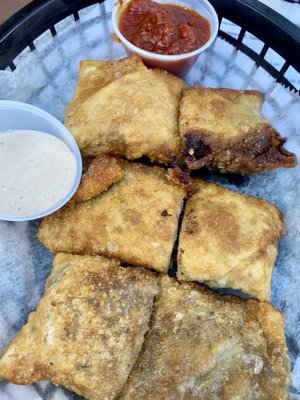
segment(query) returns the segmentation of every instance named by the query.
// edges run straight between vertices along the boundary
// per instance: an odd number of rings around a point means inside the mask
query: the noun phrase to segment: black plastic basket
[[[219,15],[220,27],[219,35],[253,60],[256,65],[266,71],[276,80],[300,95],[300,88],[296,88],[286,75],[290,66],[300,73],[300,29],[268,7],[255,0],[210,0]],[[43,33],[49,30],[51,39],[60,37],[59,29],[54,27],[70,15],[77,21],[83,21],[81,10],[92,5],[104,3],[102,1],[88,0],[35,0],[21,10],[0,26],[0,70],[23,70],[19,66],[18,57],[26,49],[26,55],[36,53],[35,60],[39,61],[44,72],[49,79],[49,84],[54,92],[62,91],[60,86],[56,86],[55,79],[64,68],[70,74],[66,77],[72,79],[72,90],[62,90],[70,95],[74,88],[77,75],[71,76],[71,66],[64,56],[63,52],[59,52],[59,65],[53,74],[47,74],[46,66],[42,62],[48,48],[40,52],[35,52],[39,47],[36,41]],[[221,174],[215,181],[222,184],[232,185],[238,188],[243,192],[250,178],[246,176],[237,176]],[[57,388],[53,386],[35,383],[32,388],[45,400],[52,400]],[[295,332],[289,332],[287,338],[292,364],[299,353],[299,348]],[[267,53],[270,48],[282,57],[283,61],[281,66],[277,69],[267,61]],[[238,36],[232,36],[224,31],[222,27],[225,18],[240,27]],[[245,40],[248,31],[262,42],[261,50],[259,51],[246,44],[250,42]],[[50,266],[46,262],[41,263],[42,275],[36,275],[36,279],[41,282],[40,287],[43,291],[44,279]],[[283,108],[284,112],[300,99],[289,92],[290,99]],[[28,229],[35,238],[37,226],[35,222]],[[39,103],[33,103],[57,116],[52,110]],[[58,104],[57,108],[62,110],[69,100],[64,98],[64,104]],[[80,399],[76,395],[68,393],[68,399]],[[292,119],[298,127],[298,115]],[[41,274],[41,269],[35,268],[36,274]],[[45,88],[41,85],[36,89],[41,91]],[[279,107],[277,104],[273,104],[275,112]],[[37,100],[39,93],[34,91],[34,95]],[[36,256],[35,267],[40,261]],[[285,307],[283,304],[280,310],[285,311]],[[271,90],[275,87],[272,80]],[[36,71],[36,64],[31,71]],[[211,178],[203,173],[203,177]],[[292,230],[291,235],[296,233]]]
[[[256,0],[210,0],[219,16],[221,24],[223,17],[241,27],[241,29],[237,39],[220,30],[218,34],[254,60],[256,65],[262,67],[279,82],[299,93],[298,89],[284,76],[290,66],[299,72],[300,68],[300,29],[276,12]],[[0,69],[4,70],[8,67],[13,71],[16,67],[13,60],[28,46],[33,52],[35,48],[33,41],[49,29],[52,35],[56,36],[55,24],[72,14],[76,22],[80,17],[78,11],[93,4],[102,3],[102,1],[88,0],[35,0],[21,10],[0,26]],[[258,53],[242,42],[246,32],[251,33],[263,42],[262,50]],[[279,71],[264,58],[268,49],[272,49],[285,60]]]

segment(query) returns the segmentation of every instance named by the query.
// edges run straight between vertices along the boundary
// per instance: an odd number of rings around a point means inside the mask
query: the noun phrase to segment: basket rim
[[[219,30],[219,35],[227,40],[237,48],[253,58],[257,65],[267,70],[278,81],[300,93],[284,76],[287,69],[291,66],[300,73],[300,29],[286,18],[269,7],[257,0],[210,0],[219,15],[220,22],[225,17],[242,28],[238,40]],[[104,0],[59,0],[35,0],[24,7],[0,25],[0,70],[4,70],[8,67],[15,69],[14,60],[26,47],[35,50],[33,41],[49,28],[54,37],[56,33],[54,25],[70,15],[74,16],[75,20],[79,19],[78,11],[94,4],[102,4]],[[243,44],[242,40],[246,30],[264,42],[265,46],[260,55],[255,54],[252,49]],[[279,72],[267,62],[263,58],[268,48],[275,50],[286,62]]]

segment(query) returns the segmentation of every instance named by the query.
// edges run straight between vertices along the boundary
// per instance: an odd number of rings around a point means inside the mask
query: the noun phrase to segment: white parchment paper
[[[80,12],[80,19],[76,23],[72,16],[56,25],[57,34],[54,38],[48,30],[34,42],[36,50],[25,49],[15,60],[16,71],[0,71],[0,98],[27,102],[44,109],[63,121],[64,109],[74,93],[80,59],[118,59],[127,55],[121,45],[113,41],[110,22],[112,2],[107,2],[90,7]],[[292,366],[293,386],[291,390],[293,399],[297,399],[300,392],[300,210],[299,202],[300,194],[300,165],[292,170],[280,169],[268,172],[242,177],[240,181],[232,180],[229,175],[217,175],[209,177],[228,187],[263,198],[273,203],[283,211],[286,217],[286,237],[280,241],[279,251],[272,282],[272,304],[286,314],[286,334]],[[50,272],[52,256],[36,239],[38,221],[27,223],[0,222],[0,352],[27,320],[28,315],[36,306],[43,292],[46,279]],[[265,94],[263,113],[281,134],[288,137],[287,148],[297,154],[300,160],[300,98],[279,84],[261,68],[256,68],[253,61],[219,37],[210,49],[201,56],[186,78],[186,83],[214,87],[225,87],[237,89],[257,89]],[[43,382],[28,386],[18,386],[6,383],[0,383],[0,400],[54,400],[79,399],[79,397],[47,382]],[[239,29],[232,24],[226,23],[222,29],[231,31],[234,36]],[[247,39],[259,52],[259,43],[254,44],[251,35]],[[297,75],[294,80],[297,84]]]

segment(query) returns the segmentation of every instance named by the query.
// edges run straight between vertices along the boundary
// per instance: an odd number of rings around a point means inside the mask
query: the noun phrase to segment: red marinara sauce
[[[150,0],[131,0],[126,8],[121,14],[119,18],[119,30],[127,40],[136,46],[144,50],[154,53],[169,55],[177,55],[191,52],[203,46],[210,39],[210,25],[208,20],[194,11],[185,7],[173,4],[160,4]]]

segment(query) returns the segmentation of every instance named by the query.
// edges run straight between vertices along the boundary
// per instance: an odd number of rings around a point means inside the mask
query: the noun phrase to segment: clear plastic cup
[[[202,52],[206,50],[214,41],[217,36],[219,25],[218,17],[216,12],[212,5],[206,0],[176,0],[176,2],[172,0],[159,0],[158,3],[165,4],[174,4],[187,7],[195,11],[200,14],[208,20],[210,25],[210,39],[201,47],[191,52],[178,55],[164,55],[146,51],[130,43],[121,33],[118,26],[118,21],[119,17],[126,8],[128,3],[131,0],[122,0],[122,2],[116,2],[113,9],[112,18],[112,23],[114,31],[126,49],[129,54],[133,53],[141,57],[146,65],[152,67],[156,67],[164,69],[181,77],[187,74]]]
[[[74,154],[76,162],[76,176],[68,194],[62,199],[51,207],[38,213],[31,215],[23,215],[19,216],[11,215],[6,215],[0,214],[0,220],[11,221],[25,221],[37,219],[53,213],[67,203],[74,194],[80,182],[82,173],[82,160],[80,152],[76,142],[72,135],[63,124],[50,114],[45,111],[31,105],[24,103],[12,101],[0,100],[0,134],[12,130],[32,130],[48,133],[62,140]]]

